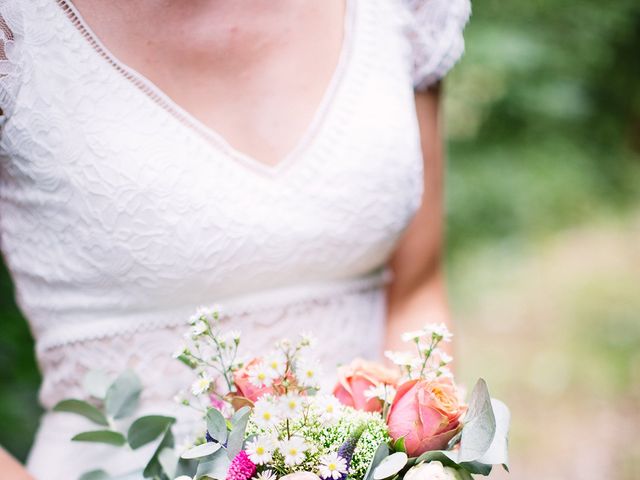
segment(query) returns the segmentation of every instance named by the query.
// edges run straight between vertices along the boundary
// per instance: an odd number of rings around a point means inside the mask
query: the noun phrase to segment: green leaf
[[[164,448],[160,450],[157,457],[163,471],[170,480],[175,478],[179,460],[178,456],[174,449],[170,448]]]
[[[246,427],[250,416],[251,410],[249,407],[243,407],[235,413],[232,419],[232,429],[229,435],[226,447],[228,456],[232,460],[242,449],[245,438]]]
[[[383,459],[374,470],[373,475],[373,480],[383,480],[392,477],[401,471],[406,466],[408,459],[407,453],[401,452],[395,452]]]
[[[219,443],[215,442],[208,442],[203,444],[196,446],[182,453],[181,458],[186,459],[193,459],[205,457],[210,455],[214,453],[219,450],[223,446]]]
[[[167,428],[153,455],[145,467],[143,473],[143,478],[163,478],[164,473],[163,466],[159,458],[161,452],[165,449],[174,449],[174,438],[171,429]]]
[[[175,422],[175,418],[171,417],[155,415],[148,416],[144,416],[139,418],[132,423],[127,434],[127,440],[132,449],[136,449],[153,441],[161,435],[165,433],[166,429]]]
[[[439,450],[437,451],[429,451],[424,453],[417,458],[415,463],[417,464],[423,462],[439,461],[441,463],[445,466],[456,468],[459,466],[457,461],[458,459],[458,451],[445,451]]]
[[[477,461],[473,461],[471,462],[461,462],[459,466],[472,474],[479,474],[484,476],[488,476],[492,470],[492,465],[488,465]]]
[[[405,437],[403,436],[396,440],[393,444],[393,450],[406,453],[405,441]]]
[[[105,398],[105,403],[107,414],[111,416],[115,419],[126,417],[132,414],[136,409],[142,387],[139,379],[136,374],[131,371],[127,370],[120,375],[111,385],[108,389]]]
[[[224,444],[227,440],[228,433],[227,430],[227,424],[226,420],[220,411],[214,408],[211,408],[207,410],[206,416],[207,430],[210,436],[219,443]]]
[[[99,425],[108,426],[109,424],[107,419],[103,413],[99,409],[85,401],[74,399],[68,399],[66,400],[62,400],[53,407],[53,411],[60,412],[67,412],[80,415]]]
[[[80,476],[78,480],[111,480],[112,478],[111,476],[107,474],[104,470],[95,470],[84,473]]]
[[[111,380],[107,374],[100,370],[90,370],[85,376],[83,380],[83,387],[87,394],[95,398],[102,400],[104,400],[109,386],[111,382]]]
[[[379,465],[381,461],[389,455],[389,446],[385,443],[381,443],[377,448],[375,452],[374,456],[362,480],[372,480],[375,468]]]
[[[96,431],[91,431],[79,433],[72,438],[72,441],[74,441],[104,443],[117,446],[123,446],[126,442],[124,435],[119,432],[111,430],[98,430]]]
[[[456,469],[455,476],[456,480],[473,480],[473,478],[469,472],[463,469]]]
[[[489,448],[478,461],[486,464],[501,465],[508,471],[508,434],[511,415],[507,406],[502,402],[496,399],[491,399],[491,403],[496,423],[496,428],[493,440]]]
[[[464,422],[458,455],[459,459],[459,463],[476,461],[484,455],[490,447],[496,431],[496,421],[494,416],[490,397],[486,383],[483,379],[479,379],[474,388]]]
[[[225,480],[229,466],[231,462],[223,449],[220,449],[212,455],[212,459],[202,462],[200,462],[197,469],[195,480],[199,480],[208,477],[217,480]]]

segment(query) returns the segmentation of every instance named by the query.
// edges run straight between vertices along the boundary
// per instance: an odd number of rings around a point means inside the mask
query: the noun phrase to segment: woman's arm
[[[2,479],[7,480],[34,480],[32,476],[9,454],[5,450],[0,447],[0,470]]]
[[[447,303],[442,267],[443,223],[443,188],[444,166],[440,119],[440,88],[437,86],[425,92],[416,93],[416,105],[419,122],[424,165],[424,191],[422,204],[416,215],[399,244],[390,262],[394,277],[388,288],[388,316],[386,349],[397,350],[407,349],[408,345],[401,343],[400,336],[402,332],[420,329],[427,323],[443,322],[451,327],[450,315]]]

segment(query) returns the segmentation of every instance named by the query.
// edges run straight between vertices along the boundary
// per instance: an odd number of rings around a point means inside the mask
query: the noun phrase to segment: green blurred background
[[[467,31],[467,55],[447,80],[446,109],[450,159],[447,180],[448,269],[451,298],[459,328],[460,375],[469,386],[481,374],[487,379],[493,394],[507,401],[514,413],[511,442],[513,479],[600,479],[627,480],[640,478],[640,2],[633,0],[596,1],[542,0],[483,0],[474,2],[474,15]],[[14,305],[10,280],[3,269],[0,273],[0,443],[22,460],[28,452],[39,413],[36,396],[39,379],[28,328]]]

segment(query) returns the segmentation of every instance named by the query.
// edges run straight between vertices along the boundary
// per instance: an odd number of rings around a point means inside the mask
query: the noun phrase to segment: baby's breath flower
[[[319,471],[321,478],[328,479],[338,480],[342,475],[347,473],[347,467],[346,460],[334,452],[329,454],[323,455],[320,459]]]

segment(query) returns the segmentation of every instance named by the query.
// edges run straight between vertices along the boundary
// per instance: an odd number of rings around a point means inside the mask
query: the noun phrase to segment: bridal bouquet
[[[427,325],[421,330],[404,334],[402,339],[413,346],[413,352],[386,352],[395,369],[359,359],[338,368],[338,380],[331,392],[320,389],[321,365],[313,356],[313,339],[304,335],[294,341],[283,339],[272,349],[246,361],[239,356],[241,337],[238,332],[222,332],[216,309],[200,309],[191,319],[186,344],[174,356],[195,371],[196,377],[189,391],[176,398],[182,405],[199,410],[203,417],[202,435],[187,447],[177,448],[171,429],[174,418],[154,415],[142,417],[132,422],[126,433],[116,432],[110,419],[132,414],[140,391],[139,380],[130,372],[125,372],[108,388],[97,405],[78,400],[65,400],[56,406],[56,410],[78,413],[109,429],[76,434],[75,441],[98,441],[135,448],[154,442],[157,446],[142,476],[160,480],[462,480],[472,478],[472,474],[489,475],[494,464],[507,468],[507,442],[509,411],[503,403],[490,397],[484,380],[478,381],[467,404],[448,367],[452,359],[442,349],[442,344],[451,341],[451,335],[444,325]],[[82,480],[104,480],[114,478],[101,471],[93,471],[83,475]]]

